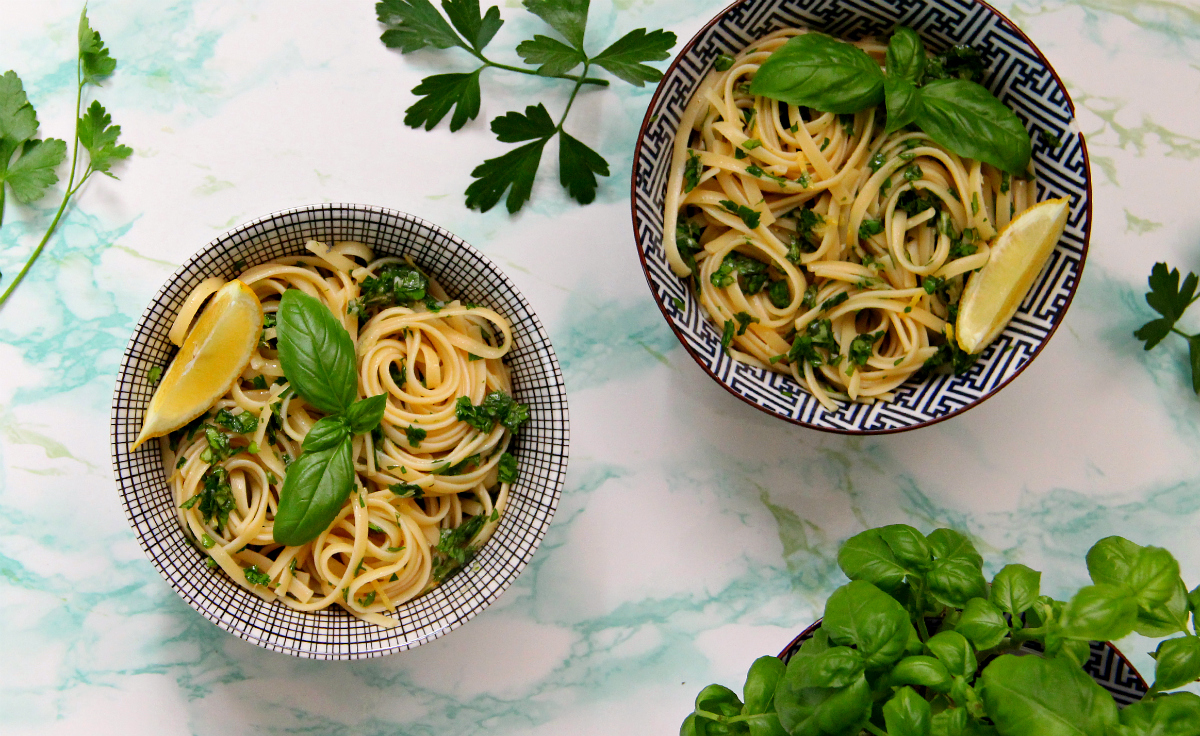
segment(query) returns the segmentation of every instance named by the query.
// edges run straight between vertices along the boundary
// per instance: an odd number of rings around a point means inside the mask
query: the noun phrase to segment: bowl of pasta
[[[1030,364],[1061,323],[1081,277],[1090,230],[1090,177],[1087,154],[1066,89],[1045,58],[1013,23],[985,3],[974,0],[840,4],[816,0],[740,0],[709,22],[673,60],[649,105],[633,157],[632,206],[634,233],[646,278],[662,313],[685,348],[710,376],[739,399],[792,423],[836,433],[886,433],[921,427],[955,416],[994,394]]]
[[[381,207],[322,203],[273,213],[228,231],[184,263],[162,287],[137,324],[119,369],[112,409],[112,449],[116,479],[128,519],[152,563],[185,601],[218,627],[270,650],[307,658],[358,659],[406,650],[450,632],[484,609],[510,585],[533,555],[552,518],[565,476],[569,435],[565,387],[553,349],[536,315],[505,273],[464,241],[425,220]]]

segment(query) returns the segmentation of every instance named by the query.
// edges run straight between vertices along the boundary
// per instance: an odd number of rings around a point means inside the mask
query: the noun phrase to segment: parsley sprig
[[[1200,296],[1195,293],[1200,280],[1195,273],[1189,272],[1180,285],[1180,273],[1178,269],[1171,269],[1166,263],[1160,262],[1154,265],[1148,280],[1150,290],[1145,297],[1148,304],[1162,316],[1146,323],[1133,333],[1136,338],[1145,342],[1144,350],[1151,350],[1173,331],[1188,341],[1193,390],[1200,395],[1200,334],[1187,334],[1174,326],[1184,313]]]
[[[0,307],[4,304],[37,259],[53,234],[70,200],[96,172],[117,178],[110,170],[114,163],[128,157],[133,149],[117,143],[121,131],[98,101],[93,101],[81,116],[83,92],[85,85],[99,86],[101,80],[114,72],[117,62],[110,54],[99,33],[90,27],[85,8],[81,14],[78,29],[76,124],[73,141],[70,173],[60,206],[43,237],[15,278],[0,296]],[[3,221],[6,191],[11,189],[14,199],[20,204],[30,204],[41,199],[58,180],[55,170],[66,158],[66,141],[54,138],[36,139],[39,124],[34,108],[28,100],[19,76],[12,69],[0,76],[0,226]],[[88,152],[88,162],[78,177],[81,147]]]
[[[486,160],[470,173],[475,180],[465,189],[467,207],[487,212],[508,192],[505,204],[510,213],[515,213],[529,200],[546,144],[557,136],[559,140],[559,181],[571,197],[583,205],[595,200],[598,176],[609,176],[609,163],[597,152],[565,131],[563,126],[583,85],[609,86],[608,80],[587,76],[595,66],[637,87],[661,79],[662,73],[644,62],[665,60],[677,37],[669,31],[634,29],[592,57],[585,49],[585,34],[590,0],[524,0],[524,7],[545,21],[562,39],[540,34],[519,43],[515,51],[530,68],[495,62],[483,53],[503,23],[497,5],[482,13],[478,0],[442,0],[443,17],[428,0],[383,0],[376,5],[378,20],[387,27],[380,38],[386,46],[408,53],[427,47],[464,50],[482,64],[470,72],[433,75],[425,78],[412,90],[420,99],[406,110],[405,125],[431,130],[453,109],[449,127],[454,133],[479,114],[481,103],[480,74],[488,68],[569,81],[575,84],[563,111],[556,122],[542,103],[527,106],[524,112],[511,111],[493,120],[490,127],[500,142],[524,144],[498,157]]]

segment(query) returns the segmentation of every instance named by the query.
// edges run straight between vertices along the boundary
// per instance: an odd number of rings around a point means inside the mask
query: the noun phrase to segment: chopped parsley
[[[761,140],[753,138],[750,138],[741,144],[741,148],[746,151],[751,151],[763,145]]]
[[[390,263],[381,268],[378,274],[364,279],[360,284],[361,304],[364,309],[369,308],[381,309],[393,306],[407,306],[425,299],[429,283],[427,277],[415,268],[404,264]]]
[[[147,372],[147,379],[152,385],[158,383],[161,378],[163,371],[162,366],[152,366]]]
[[[217,425],[238,434],[246,434],[254,432],[258,426],[258,418],[249,412],[243,412],[234,414],[227,410],[222,408],[216,414],[214,421]],[[212,442],[210,437],[210,447]]]
[[[270,576],[265,572],[258,571],[257,565],[253,565],[244,571],[245,577],[248,582],[253,585],[267,586],[270,582]]]
[[[857,336],[851,341],[848,349],[849,361],[852,366],[865,366],[873,353],[873,345],[887,333],[886,328],[873,333],[864,333]]]
[[[821,311],[826,311],[848,300],[850,295],[848,291],[842,291],[830,297],[823,301],[820,307]]]
[[[911,182],[920,180],[923,176],[923,171],[919,164],[914,163],[904,169],[904,180]]]
[[[945,278],[933,276],[927,276],[922,279],[922,286],[926,293],[931,295],[944,286],[945,282]]]
[[[793,182],[784,177],[768,173],[756,164],[752,164],[745,169],[747,173],[758,178],[767,178],[783,186]]]
[[[884,227],[882,221],[877,219],[864,219],[860,225],[859,232],[859,238],[866,239],[876,234],[883,232]]]
[[[721,340],[721,344],[722,348],[727,350],[731,346],[735,331],[734,323],[731,319],[724,322]]]
[[[420,442],[426,438],[427,434],[426,430],[410,425],[404,429],[404,431],[409,444],[414,448],[419,448]]]
[[[724,288],[730,286],[740,276],[739,286],[744,294],[749,295],[756,294],[764,288],[769,280],[768,267],[766,263],[737,252],[729,252],[723,259],[720,265],[710,276],[711,283],[718,288]]]
[[[403,482],[396,484],[392,484],[389,488],[392,493],[401,498],[407,498],[420,499],[424,497],[423,489],[417,485]]]
[[[886,162],[886,158],[882,151],[881,151],[872,156],[869,163],[872,173],[878,172]]]
[[[514,455],[506,452],[501,455],[497,466],[499,482],[512,484],[517,478],[517,461]]]
[[[734,57],[728,54],[721,53],[714,59],[714,68],[718,71],[727,71],[732,67],[735,61]]]
[[[268,389],[268,385],[264,376],[262,375],[257,375],[251,381],[251,388],[258,390],[264,390]]]
[[[456,418],[468,424],[481,433],[490,433],[498,422],[515,433],[521,424],[529,419],[528,406],[517,403],[504,391],[491,391],[478,406],[473,405],[468,397],[462,396],[457,401],[455,407]]]
[[[435,581],[442,582],[452,573],[467,564],[474,556],[477,549],[469,544],[481,528],[485,520],[481,514],[466,520],[455,529],[443,529],[436,547],[432,549],[433,563],[432,576]]]
[[[744,335],[750,323],[759,323],[758,319],[745,312],[739,312],[734,315],[734,319],[738,322],[738,328],[736,334],[738,336]]]
[[[726,211],[737,216],[752,230],[758,228],[760,223],[761,213],[747,206],[741,205],[729,200],[721,200],[720,204]]]
[[[771,283],[767,290],[767,296],[774,307],[781,309],[786,308],[791,302],[791,297],[787,282],[784,280],[779,280]]]
[[[696,151],[689,149],[688,156],[684,171],[685,192],[691,192],[700,182],[702,172],[702,168],[700,158]]]

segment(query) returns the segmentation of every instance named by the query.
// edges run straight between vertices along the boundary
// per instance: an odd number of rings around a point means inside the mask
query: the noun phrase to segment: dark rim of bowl
[[[743,402],[769,415],[799,426],[823,432],[851,435],[870,435],[899,433],[933,425],[951,418],[979,405],[999,392],[1030,366],[1049,342],[1065,317],[1082,279],[1089,246],[1092,221],[1092,185],[1090,175],[1086,178],[1086,215],[1082,238],[1078,274],[1060,310],[1064,316],[1054,323],[1028,359],[1013,374],[977,400],[942,416],[907,426],[869,430],[822,426],[793,417],[780,414],[756,403],[731,387],[714,373],[691,346],[671,316],[655,288],[641,240],[638,236],[639,220],[636,204],[639,160],[646,131],[663,90],[660,82],[645,112],[638,134],[633,157],[630,196],[634,239],[643,273],[656,304],[677,339],[699,367],[722,388]],[[1063,81],[1037,46],[1006,16],[984,0],[973,0],[993,14],[1017,36],[1026,42],[1056,81],[1075,120],[1076,109]],[[663,80],[674,72],[683,57],[694,48],[700,37],[735,8],[752,3],[757,0],[737,0],[728,6],[697,31],[684,47],[677,53],[663,74]],[[1090,172],[1090,160],[1083,132],[1077,130],[1085,171]]]

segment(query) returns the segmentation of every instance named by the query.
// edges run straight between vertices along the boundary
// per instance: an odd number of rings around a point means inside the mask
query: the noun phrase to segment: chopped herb
[[[748,156],[746,152],[740,148],[736,148],[734,151],[734,155],[735,159],[740,160],[744,159]]]
[[[264,390],[268,389],[268,385],[264,376],[262,375],[257,375],[251,381],[251,388],[258,390]]]
[[[424,304],[428,310],[435,313],[440,311],[444,306],[443,304],[430,294],[427,294],[423,301]]]
[[[815,306],[818,293],[818,288],[816,284],[811,284],[806,288],[804,296],[803,295],[801,306],[810,309]]]
[[[869,165],[873,173],[878,172],[886,162],[886,158],[882,151],[881,151],[872,156],[869,162]]]
[[[372,522],[368,522],[368,526],[370,531],[376,532],[383,533],[384,530],[380,527]]]
[[[761,214],[752,208],[741,205],[729,200],[721,200],[720,203],[723,208],[730,213],[736,215],[752,230],[759,227]]]
[[[390,263],[380,268],[378,275],[366,277],[360,284],[361,298],[363,308],[381,309],[394,306],[409,306],[418,301],[425,300],[429,282],[426,276],[414,267],[396,263]]]
[[[184,501],[180,506],[180,508],[185,509],[190,509],[196,505],[200,501],[201,497],[199,494],[197,494]]]
[[[402,388],[406,381],[406,365],[401,364],[398,369],[396,363],[389,364],[389,376],[398,388]]]
[[[887,333],[886,328],[873,333],[865,333],[857,336],[852,340],[848,350],[849,358],[849,362],[854,365],[861,367],[866,365],[873,353],[873,345]]]
[[[717,56],[714,61],[714,68],[718,71],[726,71],[730,69],[735,62],[734,56],[722,53]]]
[[[205,557],[205,565],[210,569],[215,569],[219,566],[216,560],[210,557]]]
[[[859,232],[860,238],[866,239],[876,234],[883,232],[884,227],[882,221],[877,219],[864,219],[860,225]]]
[[[521,424],[528,419],[528,406],[517,403],[504,391],[491,391],[479,406],[472,405],[469,397],[463,396],[458,399],[455,406],[456,418],[468,424],[481,433],[490,433],[498,422],[515,433]]]
[[[423,429],[410,425],[404,429],[409,445],[414,448],[419,448],[420,444],[427,436],[427,431]]]
[[[514,455],[506,452],[501,455],[497,465],[499,482],[512,484],[517,478],[517,461]]]
[[[1009,193],[1011,186],[1011,175],[1007,172],[1002,172],[1001,181],[1001,193]]]
[[[751,165],[746,168],[747,173],[760,178],[766,178],[773,181],[782,186],[794,183],[784,177],[769,173],[765,171],[760,167],[756,165]]]
[[[371,605],[374,601],[376,597],[376,591],[371,591],[368,595],[361,599],[361,605],[365,607]]]
[[[728,252],[719,266],[709,278],[713,285],[719,288],[724,288],[733,284],[735,279],[740,276],[739,286],[745,295],[754,295],[764,288],[769,280],[768,265],[758,260],[737,252]]]
[[[675,308],[679,310],[683,310],[685,308],[685,304],[682,299],[676,297],[672,297],[672,303]]]
[[[903,311],[905,313],[911,313],[912,309],[912,308],[911,304],[910,306],[906,306]]]
[[[904,170],[904,180],[911,182],[920,180],[923,176],[923,172],[919,164],[912,164]]]
[[[682,259],[692,273],[693,280],[698,288],[699,271],[694,257],[702,248],[699,242],[705,227],[695,220],[685,220],[678,223],[676,229],[676,245]]]
[[[761,140],[752,138],[747,140],[741,144],[741,148],[746,151],[751,151],[763,145]]]
[[[454,529],[443,529],[437,545],[433,550],[433,563],[432,578],[440,582],[456,570],[464,566],[473,558],[476,548],[469,544],[483,525],[485,519],[481,514],[468,519]]]
[[[749,324],[759,322],[759,320],[745,312],[739,312],[734,315],[734,319],[738,322],[737,336],[741,336],[745,334]]]
[[[387,547],[387,551],[391,553],[396,553],[404,550],[407,546],[402,545],[395,547]],[[397,579],[394,574],[392,580]]]
[[[925,188],[908,188],[897,197],[896,209],[904,211],[910,218],[931,208],[940,211],[942,204],[940,198]]]
[[[823,301],[820,307],[822,311],[826,311],[848,300],[850,295],[848,291],[842,291],[830,297]]]
[[[162,366],[152,366],[147,372],[147,378],[151,385],[157,384],[161,378],[163,371]]]
[[[798,123],[794,123],[789,127],[789,131],[794,134],[798,132],[798,127],[799,129]]]
[[[259,454],[260,449],[256,441],[251,441],[247,447],[247,451],[251,454]]]
[[[213,463],[219,462],[237,453],[231,446],[229,436],[221,432],[216,428],[208,425],[205,429],[205,436],[209,447],[205,451],[209,456],[206,462]]]
[[[494,522],[498,520],[500,516],[499,509],[494,507],[493,510],[488,519],[490,522]]]
[[[689,149],[688,156],[684,171],[685,192],[691,192],[700,182],[702,171],[701,162],[698,153],[693,150]]]
[[[823,152],[828,146],[831,141],[828,137],[824,138],[819,150]]]
[[[855,130],[854,125],[855,119],[853,114],[841,114],[838,119],[842,123],[843,131],[847,138],[853,137]]]
[[[898,366],[902,363],[903,363],[905,359],[906,358],[903,357],[896,359],[893,364],[894,366]]]
[[[411,483],[395,483],[389,486],[389,490],[402,498],[425,498],[425,491],[421,490],[421,486]]]
[[[447,462],[442,465],[431,470],[431,474],[439,475],[452,476],[459,475],[466,471],[469,466],[478,464],[481,456],[476,453],[453,465]]]
[[[898,158],[904,161],[909,161],[913,160],[916,156],[915,152],[911,151],[904,151],[899,154]]]
[[[970,46],[966,45],[957,45],[952,47],[945,52],[928,60],[926,64],[924,76],[921,80],[922,84],[939,79],[955,78],[978,82],[982,75],[984,68],[984,62],[979,52]]]
[[[1043,131],[1042,137],[1050,148],[1052,150],[1058,149],[1062,144],[1060,136],[1054,133],[1047,131]]]
[[[225,409],[220,409],[215,416],[214,421],[217,425],[238,434],[246,434],[254,432],[257,428],[258,424],[258,419],[255,415],[245,411],[237,414],[234,414]],[[210,447],[212,442],[210,437]]]
[[[724,323],[721,341],[720,340],[722,348],[727,350],[731,344],[734,336],[735,331],[734,322],[731,320],[726,320]]]
[[[786,308],[791,302],[791,297],[788,283],[784,280],[779,280],[771,283],[767,290],[767,295],[772,305],[779,309]]]
[[[178,460],[176,464],[176,469],[181,469],[186,463],[188,459],[185,455],[181,455]]]
[[[978,193],[972,193],[971,208],[972,215],[977,215],[980,209],[980,205],[978,195]]]
[[[482,360],[484,359],[479,356],[472,353],[468,353],[468,361],[471,362]]]
[[[253,565],[244,571],[245,579],[253,585],[267,586],[270,582],[270,576],[265,572],[258,571],[257,565]]]
[[[892,180],[889,175],[880,185],[879,192],[881,196],[885,196],[888,191],[892,185]]]
[[[822,348],[828,351],[830,356],[836,356],[838,352],[838,345],[832,334],[831,320],[823,319],[809,323],[804,333],[798,334],[787,354],[788,360],[795,364],[806,362],[815,367],[822,365],[826,360],[817,352],[817,348]]]

